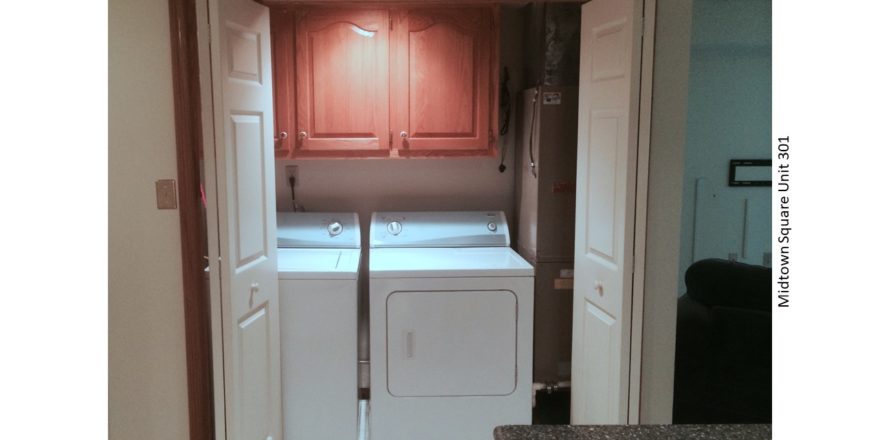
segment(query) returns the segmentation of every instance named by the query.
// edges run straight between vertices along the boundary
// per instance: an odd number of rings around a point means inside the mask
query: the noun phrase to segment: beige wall
[[[188,437],[188,425],[180,242],[177,210],[156,210],[154,180],[176,177],[169,22],[167,1],[111,0],[109,6],[109,439],[184,439]]]

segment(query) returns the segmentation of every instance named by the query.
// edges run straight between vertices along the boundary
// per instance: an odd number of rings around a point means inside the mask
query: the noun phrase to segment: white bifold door
[[[219,302],[220,325],[216,321],[216,304],[213,344],[222,343],[222,369],[215,365],[215,381],[222,380],[222,394],[214,398],[225,403],[217,408],[218,438],[242,440],[282,439],[278,292],[274,176],[272,96],[269,9],[250,0],[207,0],[211,68],[202,65],[201,75],[210,75],[210,98],[204,98],[206,118],[205,178],[208,195],[209,244],[212,255],[211,267],[212,275],[220,284],[212,283],[212,301]]]
[[[641,0],[593,0],[582,7],[578,140],[574,302],[573,307],[572,397],[571,424],[626,424],[628,419],[628,409],[633,280],[633,255],[635,215],[636,161],[638,131],[639,78],[641,54]]]

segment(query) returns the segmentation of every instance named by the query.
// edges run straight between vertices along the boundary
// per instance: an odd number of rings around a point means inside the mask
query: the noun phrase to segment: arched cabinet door
[[[389,149],[389,62],[389,15],[388,10],[370,9],[307,8],[295,12],[295,69],[296,98],[295,127],[288,133],[293,156],[387,156]]]
[[[402,156],[453,155],[480,155],[493,154],[495,146],[497,95],[494,90],[497,83],[497,30],[499,9],[495,7],[467,7],[439,8],[411,8],[393,13],[392,48],[392,145]]]

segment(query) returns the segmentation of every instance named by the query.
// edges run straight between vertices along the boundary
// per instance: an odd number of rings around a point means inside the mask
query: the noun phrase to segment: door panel
[[[261,66],[260,35],[256,33],[248,31],[232,23],[227,23],[228,45],[229,77],[253,82],[260,83],[262,78],[260,70]]]
[[[231,114],[229,123],[232,133],[230,141],[234,159],[233,167],[234,175],[230,183],[235,186],[235,198],[232,202],[235,211],[236,263],[236,271],[242,270],[244,266],[268,255],[266,214],[262,204],[265,199],[263,179],[266,173],[264,152],[266,147],[263,143],[263,126],[262,115],[246,114]]]
[[[617,209],[614,190],[616,185],[617,163],[617,153],[619,149],[619,130],[622,125],[620,112],[594,111],[590,114],[589,148],[587,152],[587,213],[588,217],[586,240],[587,247],[586,254],[593,258],[606,261],[610,265],[617,265],[614,242],[617,237],[615,227]]]
[[[476,127],[474,101],[477,77],[475,70],[480,61],[475,57],[479,42],[479,35],[467,32],[449,23],[439,22],[421,30],[410,28],[409,48],[410,96],[411,135],[415,140],[424,137],[437,137],[476,136]],[[455,108],[456,112],[450,112],[450,108]]]
[[[398,397],[426,396],[475,396],[508,395],[516,389],[517,297],[510,290],[490,290],[486,291],[395,291],[387,297],[387,345],[388,393]]]
[[[583,356],[578,360],[584,364],[586,373],[585,388],[597,391],[584,394],[584,405],[591,410],[590,418],[596,420],[611,420],[614,416],[613,411],[619,404],[620,396],[614,393],[607,385],[620,379],[614,376],[619,369],[618,358],[614,356],[613,348],[614,333],[616,329],[617,320],[588,301],[583,301],[583,329],[581,339],[584,343]]]
[[[269,364],[270,356],[271,326],[268,315],[267,304],[264,303],[255,309],[250,315],[243,318],[238,324],[238,329],[240,333],[239,344],[233,351],[241,368],[235,388],[248,391],[241,396],[241,411],[235,415],[238,423],[241,427],[242,438],[249,439],[259,439],[266,438],[266,427],[272,424],[271,411],[264,411],[272,406],[270,389],[272,385],[270,379],[273,367]]]
[[[211,264],[211,271],[220,273],[220,311],[222,319],[223,368],[222,372],[226,409],[226,436],[233,439],[281,439],[280,358],[275,214],[272,93],[269,18],[269,9],[250,0],[209,0],[211,53],[213,130],[215,166],[205,166],[206,180],[216,181],[216,194],[210,194],[208,199],[217,203],[218,236],[209,236],[209,245],[219,248],[219,258]]]
[[[386,155],[388,151],[389,91],[388,57],[389,43],[389,16],[386,10],[342,9],[329,9],[311,8],[297,12],[296,27],[297,136],[295,155],[307,155],[311,152],[325,156],[334,153],[349,155]]]
[[[573,322],[572,395],[571,420],[573,424],[619,424],[627,422],[628,411],[633,252],[635,211],[635,179],[641,39],[640,30],[633,25],[641,15],[641,3],[637,1],[594,0],[582,7],[581,45],[575,255],[574,311]]]
[[[445,151],[469,151],[473,154],[489,154],[494,146],[494,133],[495,77],[493,57],[497,57],[497,53],[494,27],[497,26],[498,9],[482,8],[411,8],[396,16],[393,40],[393,107],[392,142],[402,155],[420,155],[441,154]]]

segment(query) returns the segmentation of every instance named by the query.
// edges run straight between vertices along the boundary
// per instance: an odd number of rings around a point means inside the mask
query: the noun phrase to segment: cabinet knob
[[[400,137],[403,139],[407,139],[408,137],[408,133],[405,131],[401,131],[400,133]]]
[[[286,140],[288,137],[288,133],[285,131],[283,131],[278,134],[278,139],[281,140]]]
[[[298,139],[300,140],[304,140],[307,136],[308,138],[308,133],[305,131],[300,131],[298,134]]]

